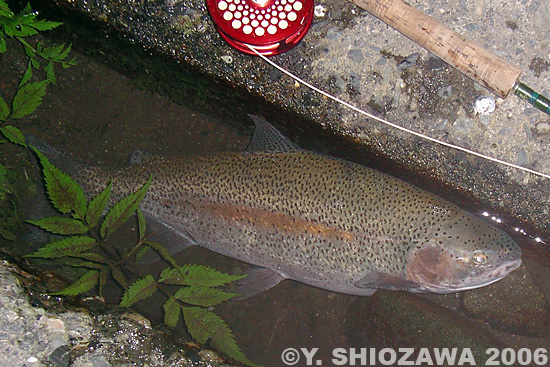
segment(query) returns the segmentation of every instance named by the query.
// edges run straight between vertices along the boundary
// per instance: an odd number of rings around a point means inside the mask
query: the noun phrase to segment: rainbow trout
[[[175,251],[191,245],[199,245],[224,255],[255,265],[236,290],[247,296],[268,289],[284,279],[291,279],[323,289],[354,295],[372,295],[378,288],[416,292],[448,293],[485,286],[501,279],[521,264],[521,250],[506,233],[439,197],[396,178],[351,162],[301,149],[264,120],[251,115],[256,124],[254,135],[246,151],[242,153],[217,153],[174,158],[152,157],[146,162],[114,170],[78,165],[42,143],[35,144],[53,163],[73,176],[88,194],[96,194],[112,181],[114,198],[120,198],[139,188],[151,173],[155,177],[141,206],[144,214],[178,236]]]

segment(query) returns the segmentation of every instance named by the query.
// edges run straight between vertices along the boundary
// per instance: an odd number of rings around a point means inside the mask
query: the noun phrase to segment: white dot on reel
[[[232,27],[235,29],[239,29],[241,27],[242,23],[238,19],[234,19],[232,23]]]
[[[223,18],[227,21],[229,21],[233,19],[233,15],[230,11],[226,11],[223,15]]]

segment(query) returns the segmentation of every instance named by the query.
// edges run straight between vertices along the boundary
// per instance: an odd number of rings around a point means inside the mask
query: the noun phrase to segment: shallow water
[[[550,337],[549,333],[550,257],[548,250],[527,238],[512,233],[525,250],[524,265],[504,280],[483,289],[442,296],[434,295],[418,296],[403,292],[380,291],[373,297],[356,297],[320,290],[292,281],[285,281],[269,291],[247,300],[222,304],[217,310],[228,323],[241,347],[252,360],[266,366],[285,366],[280,355],[288,348],[296,348],[302,357],[297,366],[306,366],[306,353],[318,347],[312,362],[321,361],[323,366],[335,365],[346,360],[350,366],[350,348],[417,348],[458,348],[458,353],[471,350],[479,366],[486,357],[487,348],[526,348],[532,354],[539,348],[546,348],[550,353]],[[19,125],[22,130],[34,134],[85,163],[112,166],[124,164],[129,153],[138,148],[154,154],[177,155],[227,150],[240,151],[247,146],[249,135],[209,116],[191,111],[156,94],[134,88],[129,80],[81,55],[81,64],[71,69],[60,71],[58,87],[52,85],[39,112]],[[245,272],[247,265],[200,248],[192,248],[177,256],[179,263],[200,263],[231,273]],[[148,317],[161,321],[161,303],[146,301],[136,307]],[[130,228],[118,236],[120,241],[133,241],[135,234]],[[12,64],[13,71],[21,68],[15,55]],[[160,263],[141,270],[157,271]],[[6,91],[12,89],[16,81],[7,81]],[[355,365],[362,365],[360,354]],[[345,348],[336,355],[335,348]]]

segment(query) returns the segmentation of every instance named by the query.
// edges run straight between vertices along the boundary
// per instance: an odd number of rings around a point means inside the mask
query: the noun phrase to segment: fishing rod
[[[550,100],[523,83],[519,79],[521,70],[474,42],[466,38],[402,0],[349,0],[384,22],[470,78],[484,86],[501,98],[506,98],[512,93],[523,99],[541,111],[550,115]],[[207,7],[218,31],[229,44],[243,52],[250,54],[257,54],[247,46],[252,46],[260,55],[269,56],[279,54],[295,46],[305,35],[311,24],[314,11],[314,0],[207,0]]]

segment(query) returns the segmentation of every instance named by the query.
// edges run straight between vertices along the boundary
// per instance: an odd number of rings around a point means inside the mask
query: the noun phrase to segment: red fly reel
[[[313,0],[207,0],[207,7],[218,31],[229,44],[241,51],[250,54],[255,54],[247,45],[253,46],[258,52],[266,56],[278,54],[286,51],[296,45],[305,35],[311,24],[313,16]]]

